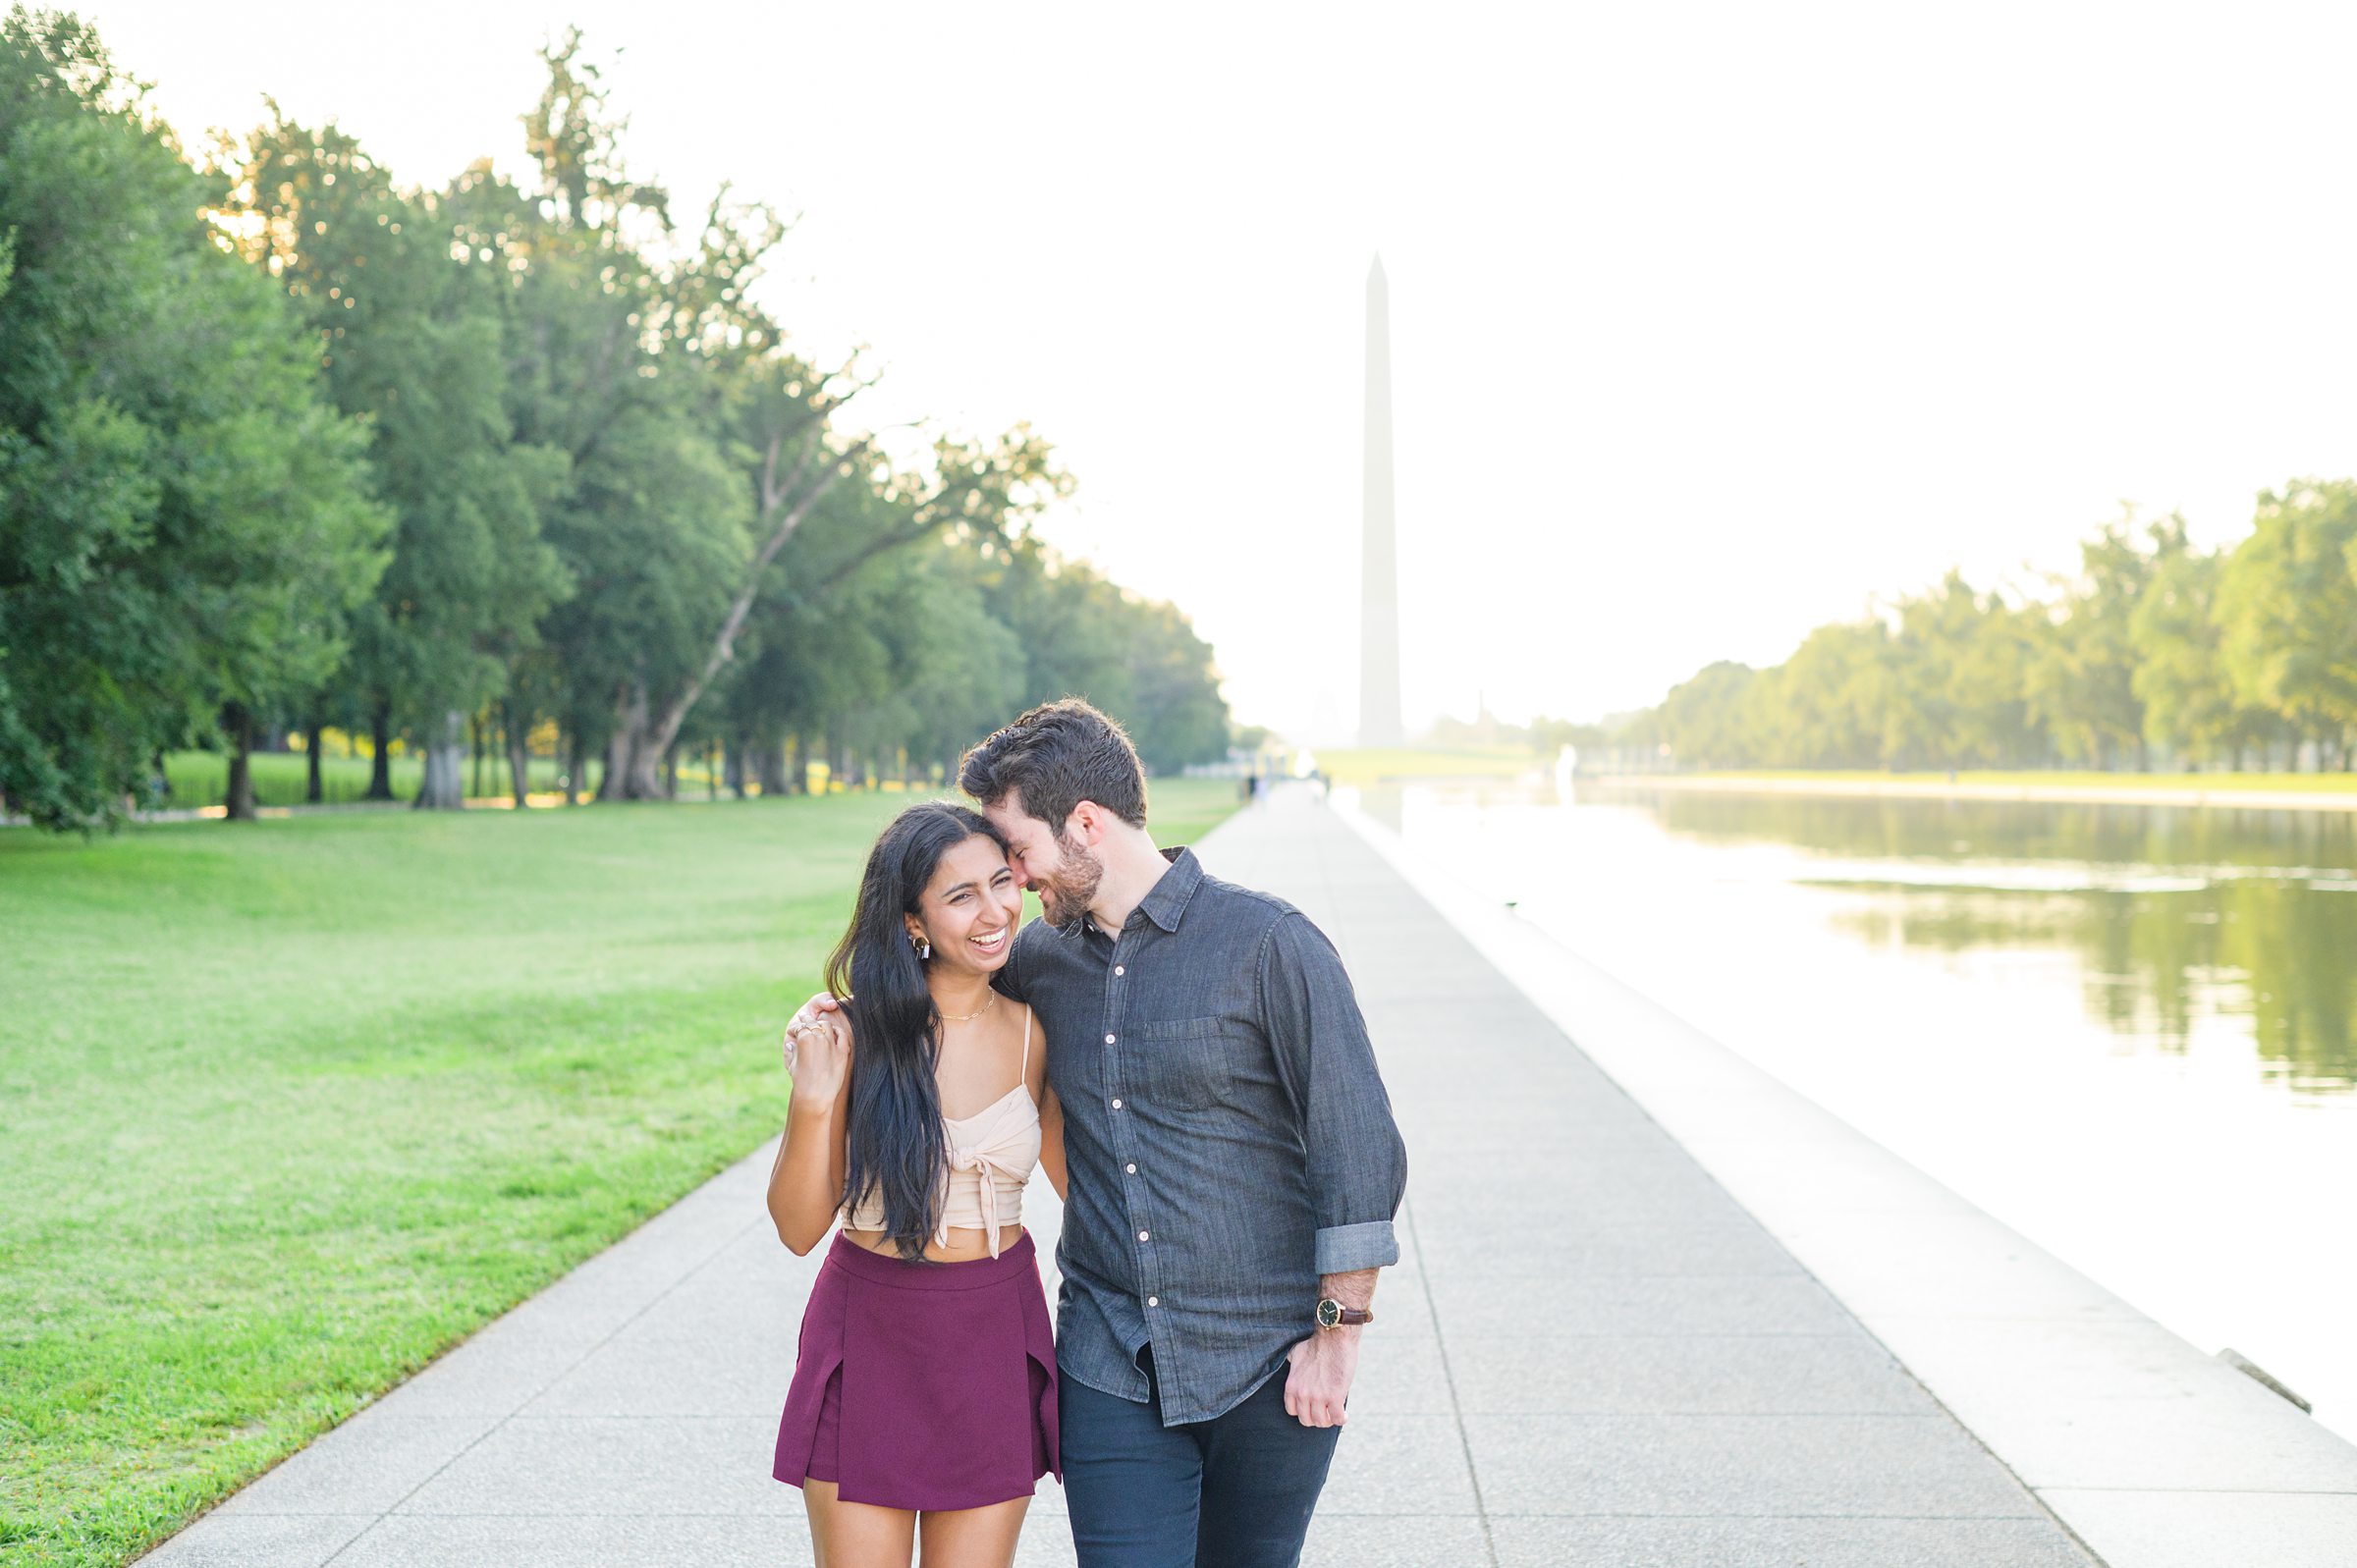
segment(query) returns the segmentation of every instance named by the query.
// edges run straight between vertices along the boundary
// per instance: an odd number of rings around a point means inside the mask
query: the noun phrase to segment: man
[[[1286,901],[1210,878],[1187,849],[1158,850],[1146,831],[1144,772],[1120,726],[1084,702],[1069,699],[1033,709],[972,749],[959,780],[1008,840],[1016,877],[1039,895],[1045,919],[1022,930],[998,985],[1035,1009],[1049,1041],[1049,1080],[1063,1107],[1069,1184],[1059,1260],[1060,1427],[1067,1497],[1081,1568],[1284,1568],[1296,1562],[1336,1446],[1380,1269],[1398,1260],[1393,1222],[1404,1186],[1405,1155],[1348,979],[1331,943]]]

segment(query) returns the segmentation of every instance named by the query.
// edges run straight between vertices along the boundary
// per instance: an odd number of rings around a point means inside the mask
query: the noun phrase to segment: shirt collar
[[[1167,933],[1177,933],[1186,906],[1203,877],[1201,865],[1188,846],[1175,846],[1159,849],[1170,866],[1133,912],[1132,919],[1142,914]],[[1069,941],[1093,937],[1110,940],[1092,917],[1085,916],[1079,922],[1058,929],[1058,934]]]
[[[1175,846],[1161,851],[1171,867],[1156,883],[1139,904],[1138,910],[1167,933],[1177,933],[1187,904],[1202,880],[1203,874],[1199,861],[1186,846]]]

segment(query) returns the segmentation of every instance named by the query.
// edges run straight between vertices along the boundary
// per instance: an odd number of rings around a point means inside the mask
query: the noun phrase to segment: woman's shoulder
[[[1046,1027],[1044,1021],[1029,1002],[1014,1000],[1010,1025],[1016,1038],[1036,1056],[1038,1049],[1045,1039]]]
[[[1025,1053],[1023,1074],[1025,1085],[1043,1090],[1046,1080],[1046,1027],[1028,1003],[1018,1003],[1023,1012],[1024,1048]],[[1036,1101],[1041,1095],[1034,1093],[1033,1097]]]

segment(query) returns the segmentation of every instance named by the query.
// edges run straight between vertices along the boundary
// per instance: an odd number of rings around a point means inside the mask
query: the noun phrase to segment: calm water
[[[1361,804],[1465,880],[1704,1029],[2208,1350],[2233,1345],[2314,1402],[2319,1420],[2357,1438],[2357,815],[2091,805],[1728,796],[1533,784],[1371,788]]]

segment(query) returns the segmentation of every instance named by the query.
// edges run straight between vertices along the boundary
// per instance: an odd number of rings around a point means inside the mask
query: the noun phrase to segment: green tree
[[[1670,691],[1662,706],[1663,734],[1680,765],[1700,769],[1740,766],[1756,754],[1747,720],[1747,698],[1759,676],[1752,668],[1733,661],[1718,661]]]
[[[1132,696],[1126,722],[1144,763],[1156,772],[1175,773],[1191,764],[1223,759],[1230,742],[1230,710],[1221,693],[1211,646],[1196,633],[1187,618],[1169,602],[1132,600],[1126,604],[1131,630]]]
[[[653,705],[694,678],[712,630],[722,619],[749,553],[746,498],[733,465],[676,409],[658,406],[630,410],[618,419],[579,464],[572,496],[553,515],[549,530],[575,576],[577,592],[552,614],[551,629],[569,683],[582,707],[603,697],[610,705],[601,798],[652,798],[665,792],[659,775],[665,749],[649,745]]]
[[[2351,761],[2346,736],[2357,720],[2357,482],[2301,480],[2260,497],[2253,533],[2232,552],[2219,585],[2216,607],[2223,664],[2238,701],[2278,714],[2298,736],[2318,741],[2320,767],[2326,743],[2339,743],[2344,766]]]
[[[0,26],[0,228],[8,258],[7,294],[0,296],[0,792],[52,828],[113,821],[162,746],[218,732],[232,753],[231,815],[253,814],[246,758],[258,717],[318,687],[344,655],[347,612],[366,596],[382,568],[387,514],[370,498],[362,432],[323,399],[312,352],[269,280],[217,245],[201,214],[223,204],[223,183],[197,173],[84,24],[17,7]]]
[[[2132,508],[2123,516],[2081,545],[2081,572],[2062,583],[2062,592],[2042,629],[2025,674],[2029,710],[2064,758],[2102,768],[2131,753],[2140,769],[2146,765],[2144,711],[2134,680],[2139,655],[2133,629],[2133,618],[2161,562],[2187,548],[2181,519],[2165,519],[2147,528],[2150,550],[2138,547]]]
[[[1830,624],[1813,629],[1781,667],[1775,690],[1779,712],[1770,731],[1775,740],[1771,759],[1781,765],[1799,767],[1870,767],[1881,763],[1887,686],[1885,664],[1891,639],[1887,625],[1877,619]]]
[[[2025,692],[2026,669],[2034,657],[2043,617],[2013,610],[1999,593],[1974,590],[1958,570],[1951,569],[1934,591],[1901,600],[1890,656],[1895,686],[1885,709],[1884,759],[1889,765],[1949,767],[1995,764],[2021,758],[2034,745],[2036,732]]]
[[[467,719],[507,691],[510,668],[537,642],[541,618],[572,586],[556,553],[541,537],[541,517],[565,487],[570,463],[562,451],[513,442],[495,285],[485,274],[453,261],[447,227],[426,200],[406,195],[353,138],[332,125],[315,133],[288,120],[273,107],[273,116],[244,146],[223,226],[281,286],[317,338],[326,385],[341,409],[368,416],[377,485],[398,517],[391,563],[363,616],[349,672],[354,704],[372,721],[381,760],[395,727],[423,737],[426,763],[416,804],[454,809],[465,802],[460,767]]]
[[[2220,553],[2186,549],[2166,555],[2159,564],[2130,623],[2137,656],[2134,689],[2143,703],[2147,738],[2196,761],[2234,760],[2245,747],[2263,740],[2273,725],[2267,711],[2240,702],[2223,661],[2218,600],[2226,561]]]

